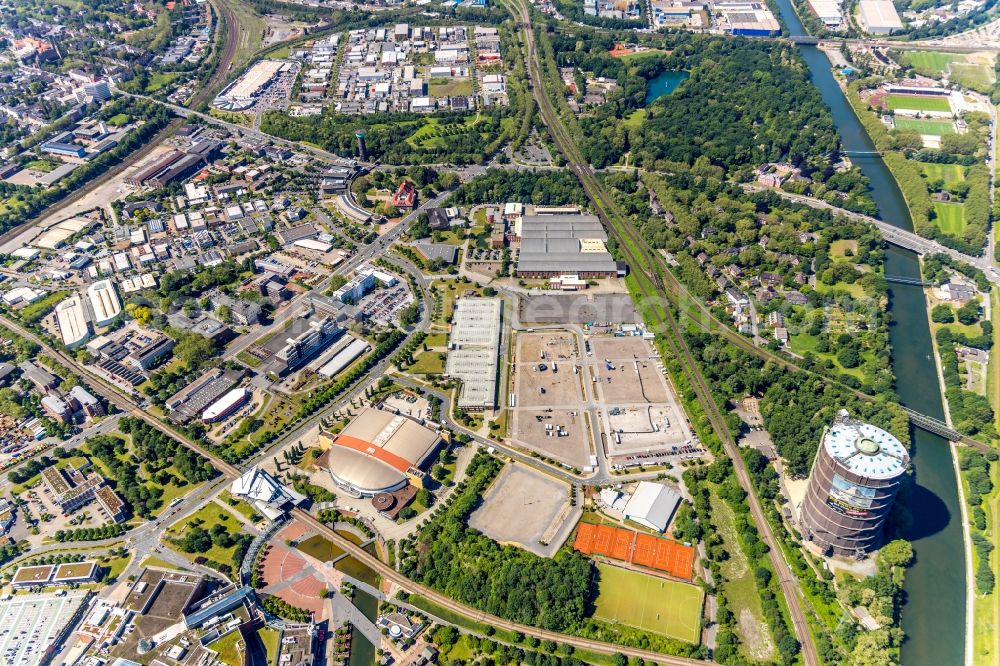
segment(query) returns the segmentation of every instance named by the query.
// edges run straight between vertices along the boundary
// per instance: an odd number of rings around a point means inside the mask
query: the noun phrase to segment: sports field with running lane
[[[624,624],[695,644],[699,644],[701,630],[700,623],[703,595],[702,589],[694,585],[669,580],[605,564],[597,564],[600,576],[599,592],[596,602],[595,617],[608,622]]]

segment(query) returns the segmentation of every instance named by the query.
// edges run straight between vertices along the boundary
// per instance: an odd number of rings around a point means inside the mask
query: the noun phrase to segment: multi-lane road
[[[419,595],[450,611],[486,624],[534,637],[540,640],[551,640],[578,648],[592,650],[606,654],[618,653],[672,666],[691,666],[705,663],[699,660],[666,655],[649,650],[621,646],[540,629],[532,626],[515,623],[468,606],[406,577],[354,543],[348,540],[304,510],[294,509],[291,514],[293,519],[302,523],[315,533],[324,537],[390,582],[410,593]],[[194,440],[169,428],[130,399],[105,384],[74,359],[48,345],[45,341],[4,316],[0,316],[0,324],[40,346],[43,352],[80,375],[90,378],[90,386],[121,411],[140,418],[209,460],[225,479],[233,480],[242,475],[243,470],[223,460]],[[161,527],[155,523],[148,523],[141,534],[143,542]],[[187,505],[185,513],[196,509]],[[200,492],[197,497],[207,501]]]
[[[451,192],[444,192],[425,202],[405,217],[394,227],[371,243],[357,249],[355,253],[336,267],[332,274],[309,291],[298,295],[285,305],[270,325],[251,335],[241,336],[227,347],[225,355],[227,359],[234,358],[240,353],[250,347],[263,337],[275,331],[280,331],[283,324],[297,312],[301,304],[317,293],[323,293],[329,286],[334,275],[347,275],[365,263],[373,261],[386,254],[390,246],[404,235],[415,220],[427,209],[439,205]],[[329,226],[333,225],[319,208],[313,210]]]
[[[990,282],[1000,285],[1000,273],[989,256],[974,257],[946,247],[935,241],[897,227],[886,221],[833,206],[819,199],[753,184],[743,185],[744,191],[755,192],[768,191],[788,200],[815,208],[829,210],[835,214],[844,216],[850,219],[866,222],[876,227],[888,243],[922,254],[944,253],[959,261],[966,263],[982,270]]]

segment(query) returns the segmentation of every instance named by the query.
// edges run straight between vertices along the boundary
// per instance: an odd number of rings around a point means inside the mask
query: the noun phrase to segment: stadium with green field
[[[940,96],[897,94],[891,94],[887,96],[887,102],[889,110],[905,110],[950,113],[951,111],[950,100],[946,97]]]
[[[606,622],[623,624],[696,644],[700,642],[703,591],[699,587],[605,564],[597,564],[600,578],[595,617]]]

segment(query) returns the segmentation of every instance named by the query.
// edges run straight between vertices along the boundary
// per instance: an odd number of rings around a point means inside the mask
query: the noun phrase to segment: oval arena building
[[[360,413],[339,433],[320,432],[319,443],[327,458],[327,468],[337,486],[353,495],[366,497],[398,490],[411,483],[417,487],[423,487],[424,467],[433,456],[442,440],[437,432],[406,416],[368,407]]]
[[[901,482],[910,462],[906,448],[895,436],[873,425],[851,419],[842,411],[835,423],[824,431],[820,447],[814,461],[800,515],[803,539],[817,547],[822,554],[846,557],[861,557],[879,547],[882,542],[884,522],[891,509]]]

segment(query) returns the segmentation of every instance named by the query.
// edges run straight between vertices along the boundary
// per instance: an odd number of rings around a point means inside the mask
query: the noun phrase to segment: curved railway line
[[[90,192],[108,182],[149,155],[149,149],[157,145],[173,134],[180,125],[184,122],[184,118],[176,118],[151,137],[144,145],[137,148],[119,162],[111,167],[79,189],[69,194],[47,208],[41,211],[31,219],[0,234],[0,244],[13,240],[28,227],[85,197]],[[221,81],[225,81],[226,77],[231,69],[237,48],[240,31],[239,22],[234,12],[224,0],[210,0],[217,15],[224,21],[227,32],[218,66],[203,88],[191,98],[188,105],[193,108],[198,106],[208,98]]]
[[[408,578],[302,509],[293,509],[291,517],[324,537],[387,580],[408,592],[421,596],[450,611],[478,622],[516,632],[542,640],[549,640],[604,654],[618,653],[667,666],[703,666],[706,662],[701,660],[664,654],[653,651],[613,644],[569,635],[512,622],[466,605]],[[124,413],[141,419],[211,461],[217,470],[225,476],[234,480],[243,474],[243,470],[221,459],[205,447],[186,436],[169,428],[128,398],[104,384],[99,378],[66,354],[48,345],[44,340],[5,316],[0,315],[0,324],[37,345],[47,354],[66,367],[92,380],[89,385]]]
[[[580,180],[598,215],[627,258],[632,269],[641,271],[647,282],[637,280],[642,295],[650,304],[659,302],[658,307],[649,307],[672,353],[678,360],[714,430],[732,461],[738,481],[746,492],[752,516],[762,539],[769,546],[769,558],[776,574],[790,613],[793,632],[800,643],[805,666],[816,666],[820,663],[810,633],[806,616],[802,607],[798,582],[784,558],[752,485],[748,471],[708,385],[686,343],[677,320],[650,285],[658,292],[672,295],[675,300],[682,292],[679,284],[645,246],[637,231],[625,222],[614,208],[613,199],[598,180],[593,170],[582,157],[546,93],[532,26],[530,10],[522,0],[502,0],[504,5],[519,21],[523,32],[531,84],[543,118],[570,167]],[[795,365],[785,360],[781,365]],[[741,345],[752,344],[744,339]]]

